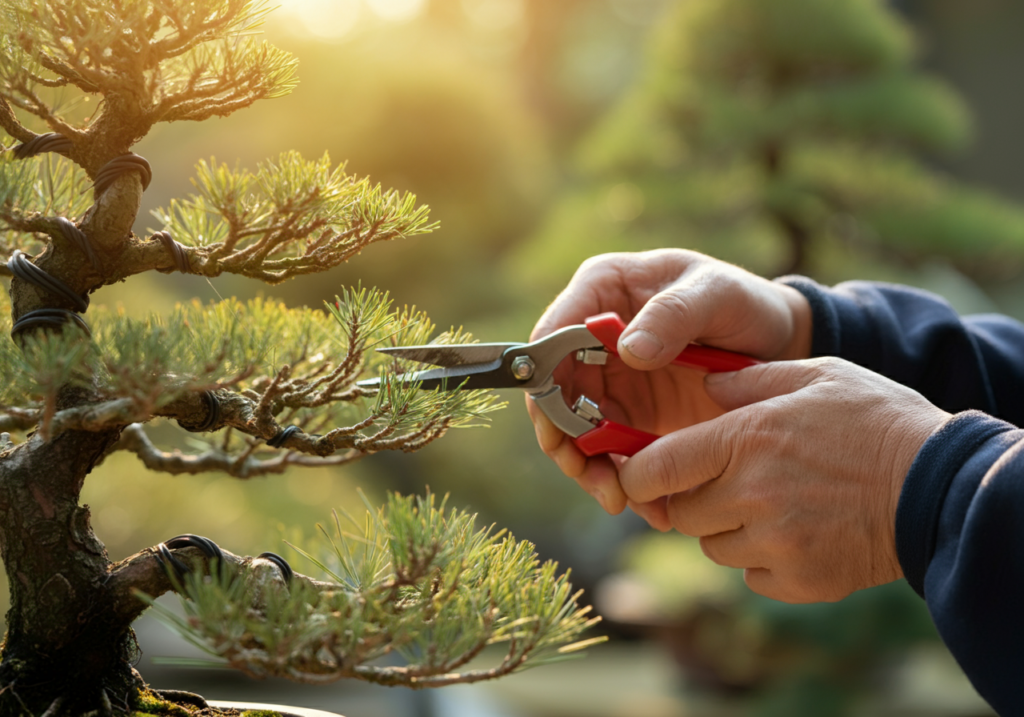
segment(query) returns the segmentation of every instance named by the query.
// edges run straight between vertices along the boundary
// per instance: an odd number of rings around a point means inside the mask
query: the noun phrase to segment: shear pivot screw
[[[511,370],[516,379],[521,381],[525,381],[529,379],[533,376],[535,369],[535,364],[533,360],[526,356],[519,356],[514,359],[511,364]]]

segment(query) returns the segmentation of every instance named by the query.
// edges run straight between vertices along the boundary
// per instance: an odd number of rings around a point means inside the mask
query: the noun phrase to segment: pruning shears
[[[630,457],[660,437],[605,419],[597,403],[582,395],[571,406],[564,400],[560,386],[554,383],[553,371],[567,357],[575,353],[575,359],[586,364],[605,365],[611,357],[617,357],[617,342],[626,326],[618,314],[611,312],[587,318],[585,323],[566,327],[532,343],[435,344],[381,348],[376,350],[394,357],[432,365],[440,368],[402,374],[392,379],[406,385],[415,384],[421,389],[462,390],[516,388],[524,390],[554,425],[567,434],[586,456],[614,454]],[[740,370],[763,362],[745,355],[691,343],[673,360],[673,364],[714,373]],[[380,388],[382,379],[376,378],[357,382],[362,388]]]

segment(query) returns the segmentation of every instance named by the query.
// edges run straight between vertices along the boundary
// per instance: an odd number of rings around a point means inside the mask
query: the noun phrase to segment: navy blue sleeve
[[[1024,715],[1024,489],[1024,402],[1024,326],[1003,316],[960,317],[940,298],[909,288],[853,281],[828,290],[804,278],[788,277],[782,280],[801,291],[811,304],[814,318],[812,351],[817,355],[834,355],[857,363],[918,390],[935,404],[956,415],[924,444],[908,473],[900,497],[896,519],[896,549],[907,581],[925,600],[941,636],[978,691],[1001,715]]]
[[[957,415],[925,443],[907,476],[899,502],[896,525],[897,551],[907,579],[924,597],[942,638],[977,690],[1001,715],[1024,715],[1024,481],[1024,430],[977,412],[964,412]]]
[[[960,317],[941,297],[913,288],[869,282],[847,282],[828,289],[802,277],[786,277],[780,280],[802,292],[811,304],[813,316],[813,356],[837,356],[870,369],[918,391],[939,407],[952,413],[974,408],[1022,427],[1024,422],[1024,337],[1024,325],[1005,316],[991,315]]]

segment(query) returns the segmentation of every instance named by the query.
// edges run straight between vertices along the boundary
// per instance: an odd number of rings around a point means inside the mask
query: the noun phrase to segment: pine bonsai
[[[180,536],[112,564],[78,497],[89,472],[114,450],[132,451],[148,469],[172,474],[218,471],[242,478],[280,472],[291,466],[340,465],[383,450],[414,451],[495,407],[491,398],[478,392],[424,393],[387,380],[376,395],[354,386],[358,377],[407,368],[375,358],[372,347],[383,342],[418,343],[429,340],[434,328],[420,312],[392,309],[385,293],[347,289],[322,311],[289,309],[272,300],[181,305],[172,313],[136,322],[108,309],[88,311],[91,292],[142,273],[179,271],[214,278],[227,271],[272,283],[337,266],[371,243],[430,231],[427,210],[406,194],[381,189],[322,158],[311,162],[289,152],[253,171],[200,161],[193,195],[155,213],[163,228],[145,238],[131,231],[152,169],[129,149],[158,122],[205,120],[287,93],[295,84],[296,59],[253,35],[268,9],[261,0],[1,0],[0,125],[15,141],[0,158],[0,246],[12,256],[1,272],[10,277],[10,341],[0,342],[0,548],[12,597],[0,662],[0,717],[182,711],[150,691],[131,666],[135,648],[130,625],[155,597],[173,590],[189,599],[179,629],[222,661],[256,675],[276,675],[316,683],[349,676],[416,687],[491,678],[558,655],[591,623],[552,564],[539,565],[531,546],[494,531],[473,529],[472,517],[426,498],[393,497],[354,531],[339,517],[323,551],[303,548],[325,575],[319,580],[300,575],[275,553],[239,558],[199,535]],[[160,449],[146,428],[157,419],[177,425],[206,446],[191,452]],[[456,673],[492,642],[506,645],[496,666]],[[367,663],[391,652],[407,658],[403,667]],[[468,342],[465,334],[447,332],[434,341]]]
[[[970,138],[969,113],[951,88],[916,68],[917,46],[912,31],[883,0],[696,0],[674,4],[654,37],[646,73],[582,144],[579,160],[586,179],[557,209],[538,242],[559,244],[575,261],[579,253],[672,245],[690,247],[746,265],[765,274],[803,273],[834,279],[881,269],[881,276],[900,276],[883,265],[900,267],[907,276],[923,262],[939,258],[976,277],[1001,277],[1018,265],[1024,252],[1024,213],[1013,204],[950,179],[937,170],[933,161],[963,148]],[[585,236],[586,248],[572,252]]]

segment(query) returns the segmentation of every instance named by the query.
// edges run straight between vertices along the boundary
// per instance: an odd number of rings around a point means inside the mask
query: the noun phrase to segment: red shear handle
[[[741,354],[691,343],[671,362],[674,364],[698,369],[713,373],[734,371],[764,363],[760,360]],[[627,326],[616,312],[609,312],[588,318],[585,322],[586,326],[610,353],[617,355],[617,347],[618,339]]]
[[[658,436],[607,420],[603,419],[591,430],[586,432],[572,440],[582,453],[588,457],[597,455],[612,454],[627,456],[632,456],[659,438]]]

